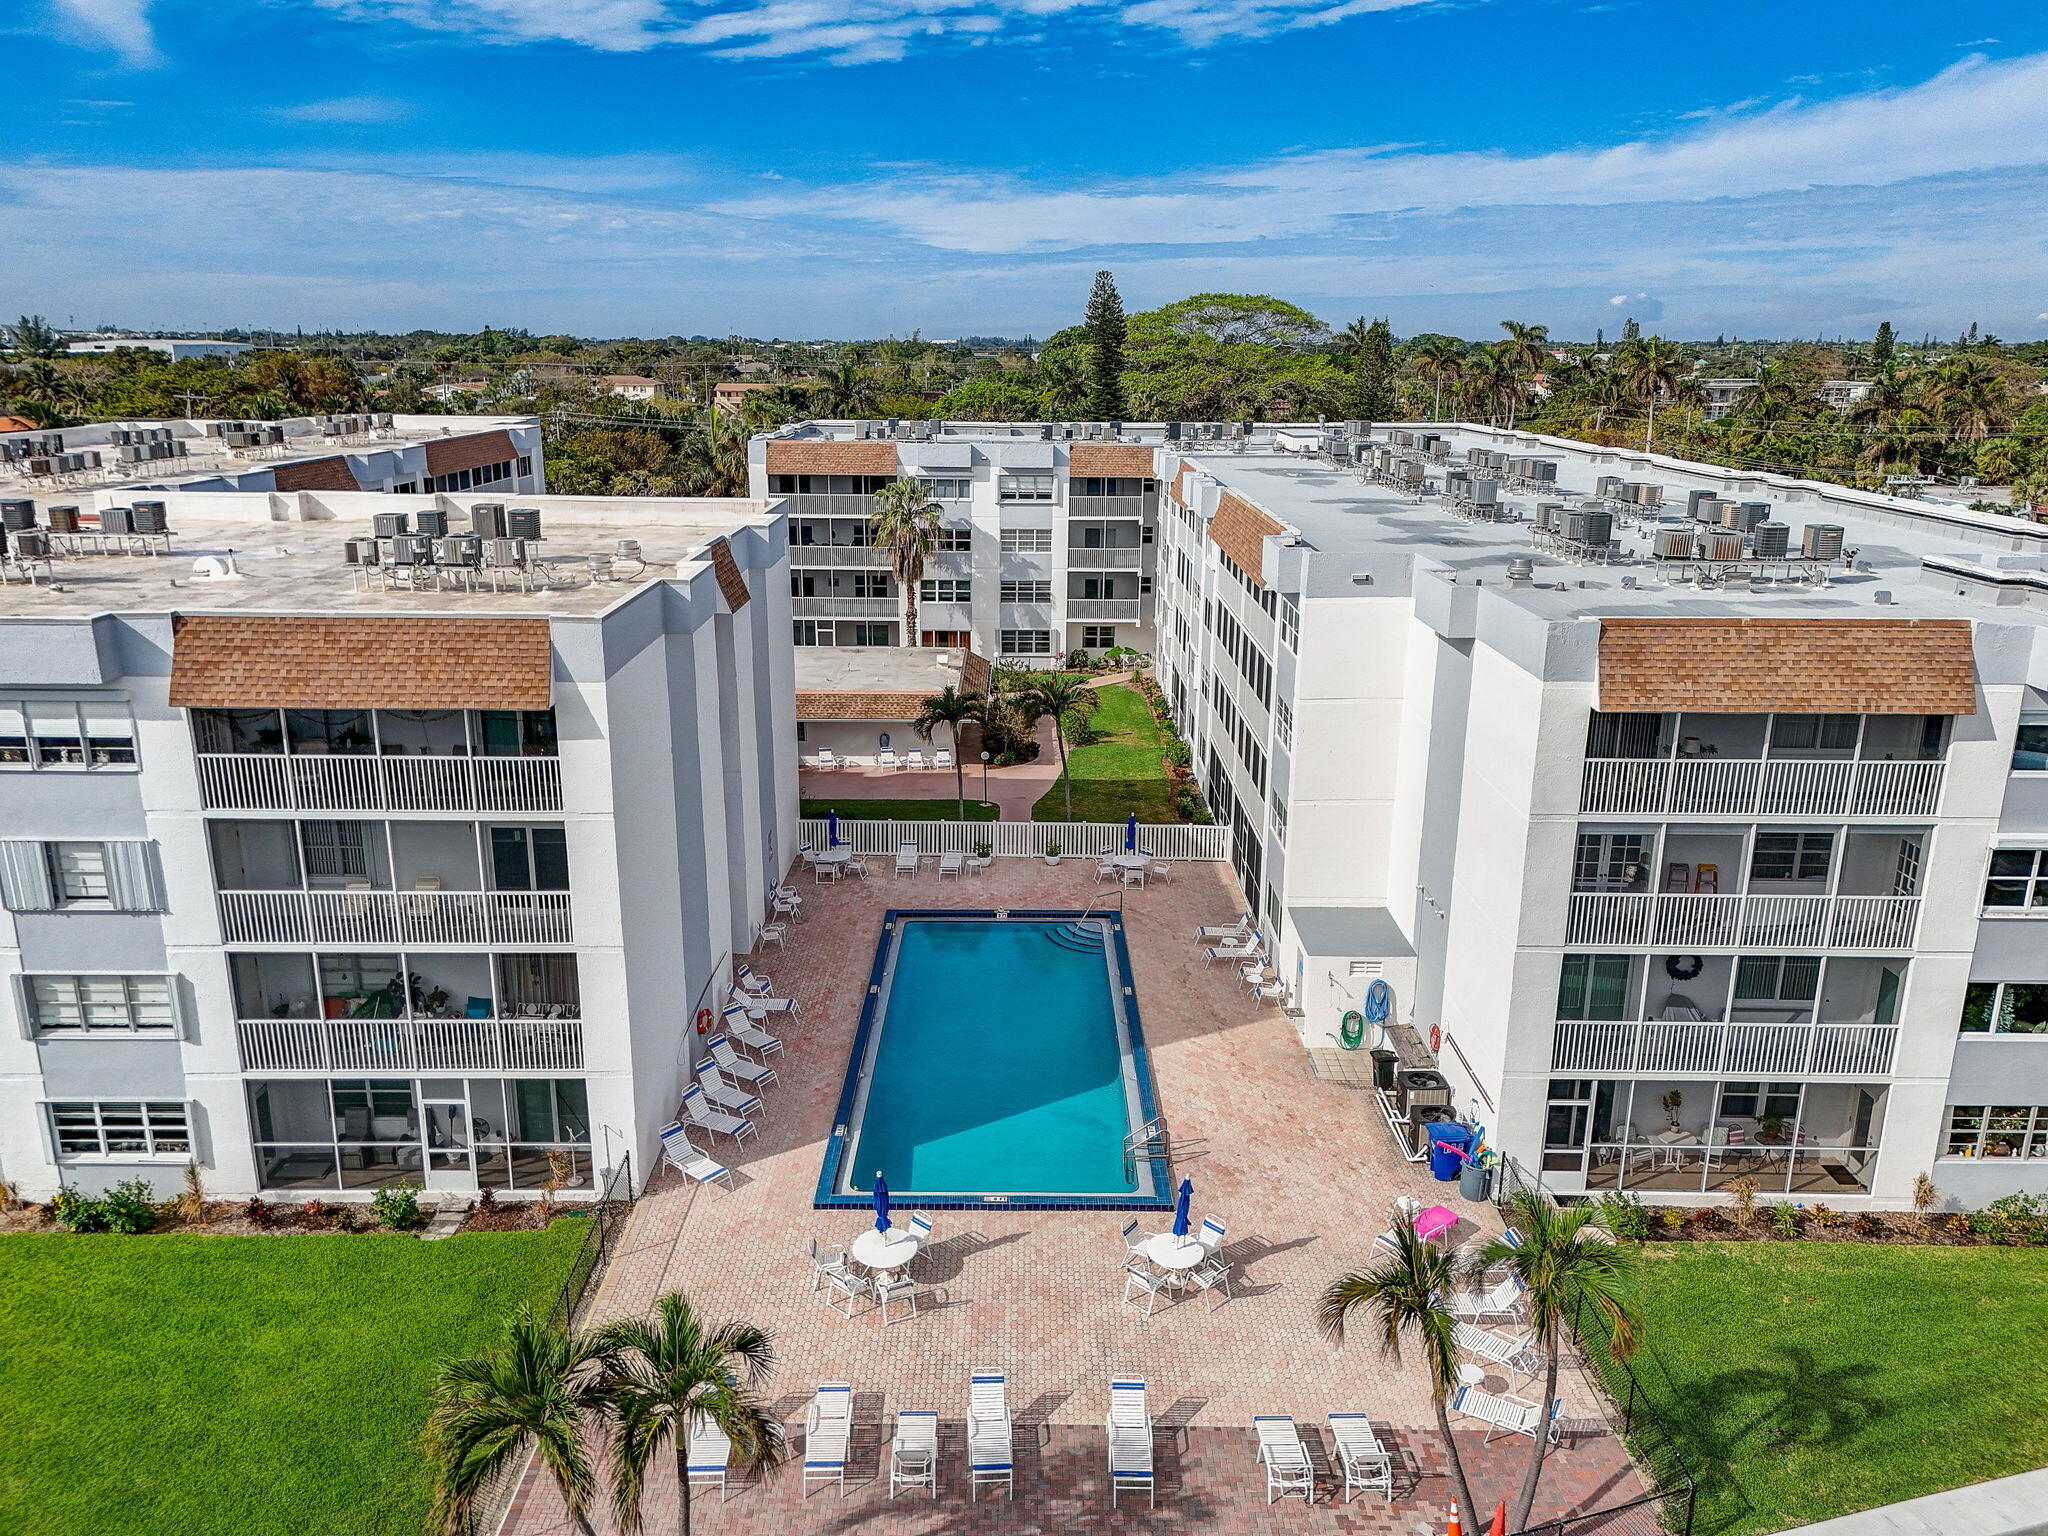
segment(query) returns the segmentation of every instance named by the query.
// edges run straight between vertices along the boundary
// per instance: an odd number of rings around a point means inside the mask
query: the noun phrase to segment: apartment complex
[[[141,420],[0,433],[0,496],[44,496],[89,512],[127,500],[136,492],[208,491],[459,493],[486,490],[499,496],[537,494],[546,490],[539,422],[535,418],[357,413],[270,421],[210,419]]]
[[[763,502],[533,497],[509,506],[478,494],[223,493],[164,492],[170,554],[61,537],[51,557],[11,561],[0,589],[0,909],[0,1174],[30,1198],[142,1176],[172,1193],[191,1159],[215,1196],[347,1198],[408,1178],[440,1191],[592,1189],[628,1158],[643,1179],[696,1051],[693,1011],[715,1004],[793,845],[796,806],[785,521]]]
[[[1152,449],[1099,426],[848,422],[806,422],[755,438],[749,448],[750,492],[785,500],[790,514],[793,633],[798,646],[930,646],[1024,661],[1082,650],[1149,647],[1159,486]],[[903,475],[920,480],[945,510],[944,532],[919,584],[915,635],[908,632],[905,597],[872,533],[873,495]]]

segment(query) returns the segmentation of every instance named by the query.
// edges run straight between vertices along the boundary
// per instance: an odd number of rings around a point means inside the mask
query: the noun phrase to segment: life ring
[[[1442,1042],[1442,1031],[1440,1023],[1431,1026],[1429,1041],[1430,1047],[1433,1054],[1440,1051]]]
[[[1363,1041],[1365,1029],[1365,1020],[1362,1014],[1354,1010],[1345,1013],[1340,1024],[1339,1041],[1344,1050],[1353,1051],[1359,1049]]]
[[[1704,958],[1699,956],[1674,956],[1666,957],[1664,968],[1671,979],[1679,981],[1688,981],[1697,977],[1702,973],[1704,966]]]
[[[700,1008],[696,1014],[695,1023],[696,1032],[700,1035],[706,1034],[712,1022],[713,1016],[711,1011],[707,1008]]]

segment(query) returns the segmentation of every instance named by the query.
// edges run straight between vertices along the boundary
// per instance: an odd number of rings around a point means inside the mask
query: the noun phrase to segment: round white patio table
[[[1157,1267],[1168,1274],[1170,1282],[1177,1285],[1183,1283],[1181,1277],[1208,1257],[1208,1249],[1193,1236],[1177,1236],[1169,1232],[1149,1237],[1144,1246],[1145,1255]]]
[[[1121,869],[1145,869],[1150,863],[1149,856],[1141,853],[1121,852],[1112,855],[1109,862]]]
[[[891,1275],[905,1267],[920,1249],[921,1239],[912,1232],[892,1227],[885,1233],[871,1226],[855,1238],[850,1248],[851,1256],[864,1266],[879,1273]]]
[[[854,855],[854,851],[850,845],[839,845],[814,853],[815,861],[822,864],[840,864],[849,861]]]

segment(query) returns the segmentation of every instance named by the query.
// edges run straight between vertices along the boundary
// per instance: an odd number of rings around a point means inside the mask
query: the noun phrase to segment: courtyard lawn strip
[[[940,799],[803,799],[800,815],[806,819],[823,820],[829,811],[835,811],[841,820],[960,820],[958,801],[950,795]],[[966,821],[993,821],[997,819],[997,807],[993,804],[978,802],[971,791],[966,802]]]
[[[519,1305],[549,1306],[583,1239],[585,1221],[565,1218],[543,1232],[465,1234],[433,1243],[398,1236],[0,1235],[0,1267],[11,1279],[0,1299],[0,1394],[11,1450],[0,1466],[0,1529],[56,1536],[411,1536],[425,1527],[431,1483],[419,1442],[429,1380],[439,1361],[485,1344]]]
[[[1181,820],[1174,809],[1162,758],[1164,742],[1158,722],[1143,696],[1126,684],[1109,684],[1096,689],[1097,708],[1088,721],[1088,742],[1069,746],[1069,770],[1072,781],[1073,821],[1120,822],[1135,810],[1140,822],[1169,823]],[[1034,821],[1067,821],[1065,798],[1057,780],[1032,808]]]

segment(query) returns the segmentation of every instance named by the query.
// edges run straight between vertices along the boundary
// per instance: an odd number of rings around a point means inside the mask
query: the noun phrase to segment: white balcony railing
[[[566,944],[574,942],[570,898],[568,892],[402,892],[352,891],[227,891],[218,893],[224,942],[232,944],[406,944],[489,945]]]
[[[252,1072],[507,1071],[563,1072],[583,1070],[583,1022],[575,1019],[272,1019],[240,1021],[237,1026],[243,1070]]]
[[[1934,760],[1769,760],[1687,756],[1674,759],[1587,759],[1583,770],[1581,808],[1583,813],[1615,815],[1783,816],[1932,816],[1939,805],[1945,764]]]
[[[1128,598],[1101,599],[1071,598],[1067,599],[1065,616],[1069,622],[1080,621],[1135,623],[1141,621],[1140,600],[1136,595]]]
[[[1137,547],[1092,547],[1075,544],[1068,548],[1068,566],[1075,569],[1136,569],[1141,565],[1142,551]]]
[[[1554,1038],[1552,1070],[1561,1072],[1697,1075],[1735,1074],[1762,1077],[1885,1077],[1891,1070],[1897,1034],[1895,1025],[1855,1024],[1793,1024],[1559,1021]]]
[[[886,619],[902,617],[902,602],[894,597],[869,597],[821,595],[792,598],[792,614],[797,617],[875,618]]]
[[[1831,948],[1898,951],[1912,948],[1919,902],[1918,897],[1884,896],[1639,894],[1627,893],[1575,893],[1570,897],[1566,943],[1681,952],[1739,948],[1767,950]]]
[[[389,810],[548,812],[563,808],[559,759],[549,756],[473,757],[340,755],[201,754],[197,756],[203,804],[210,809],[366,811]]]

